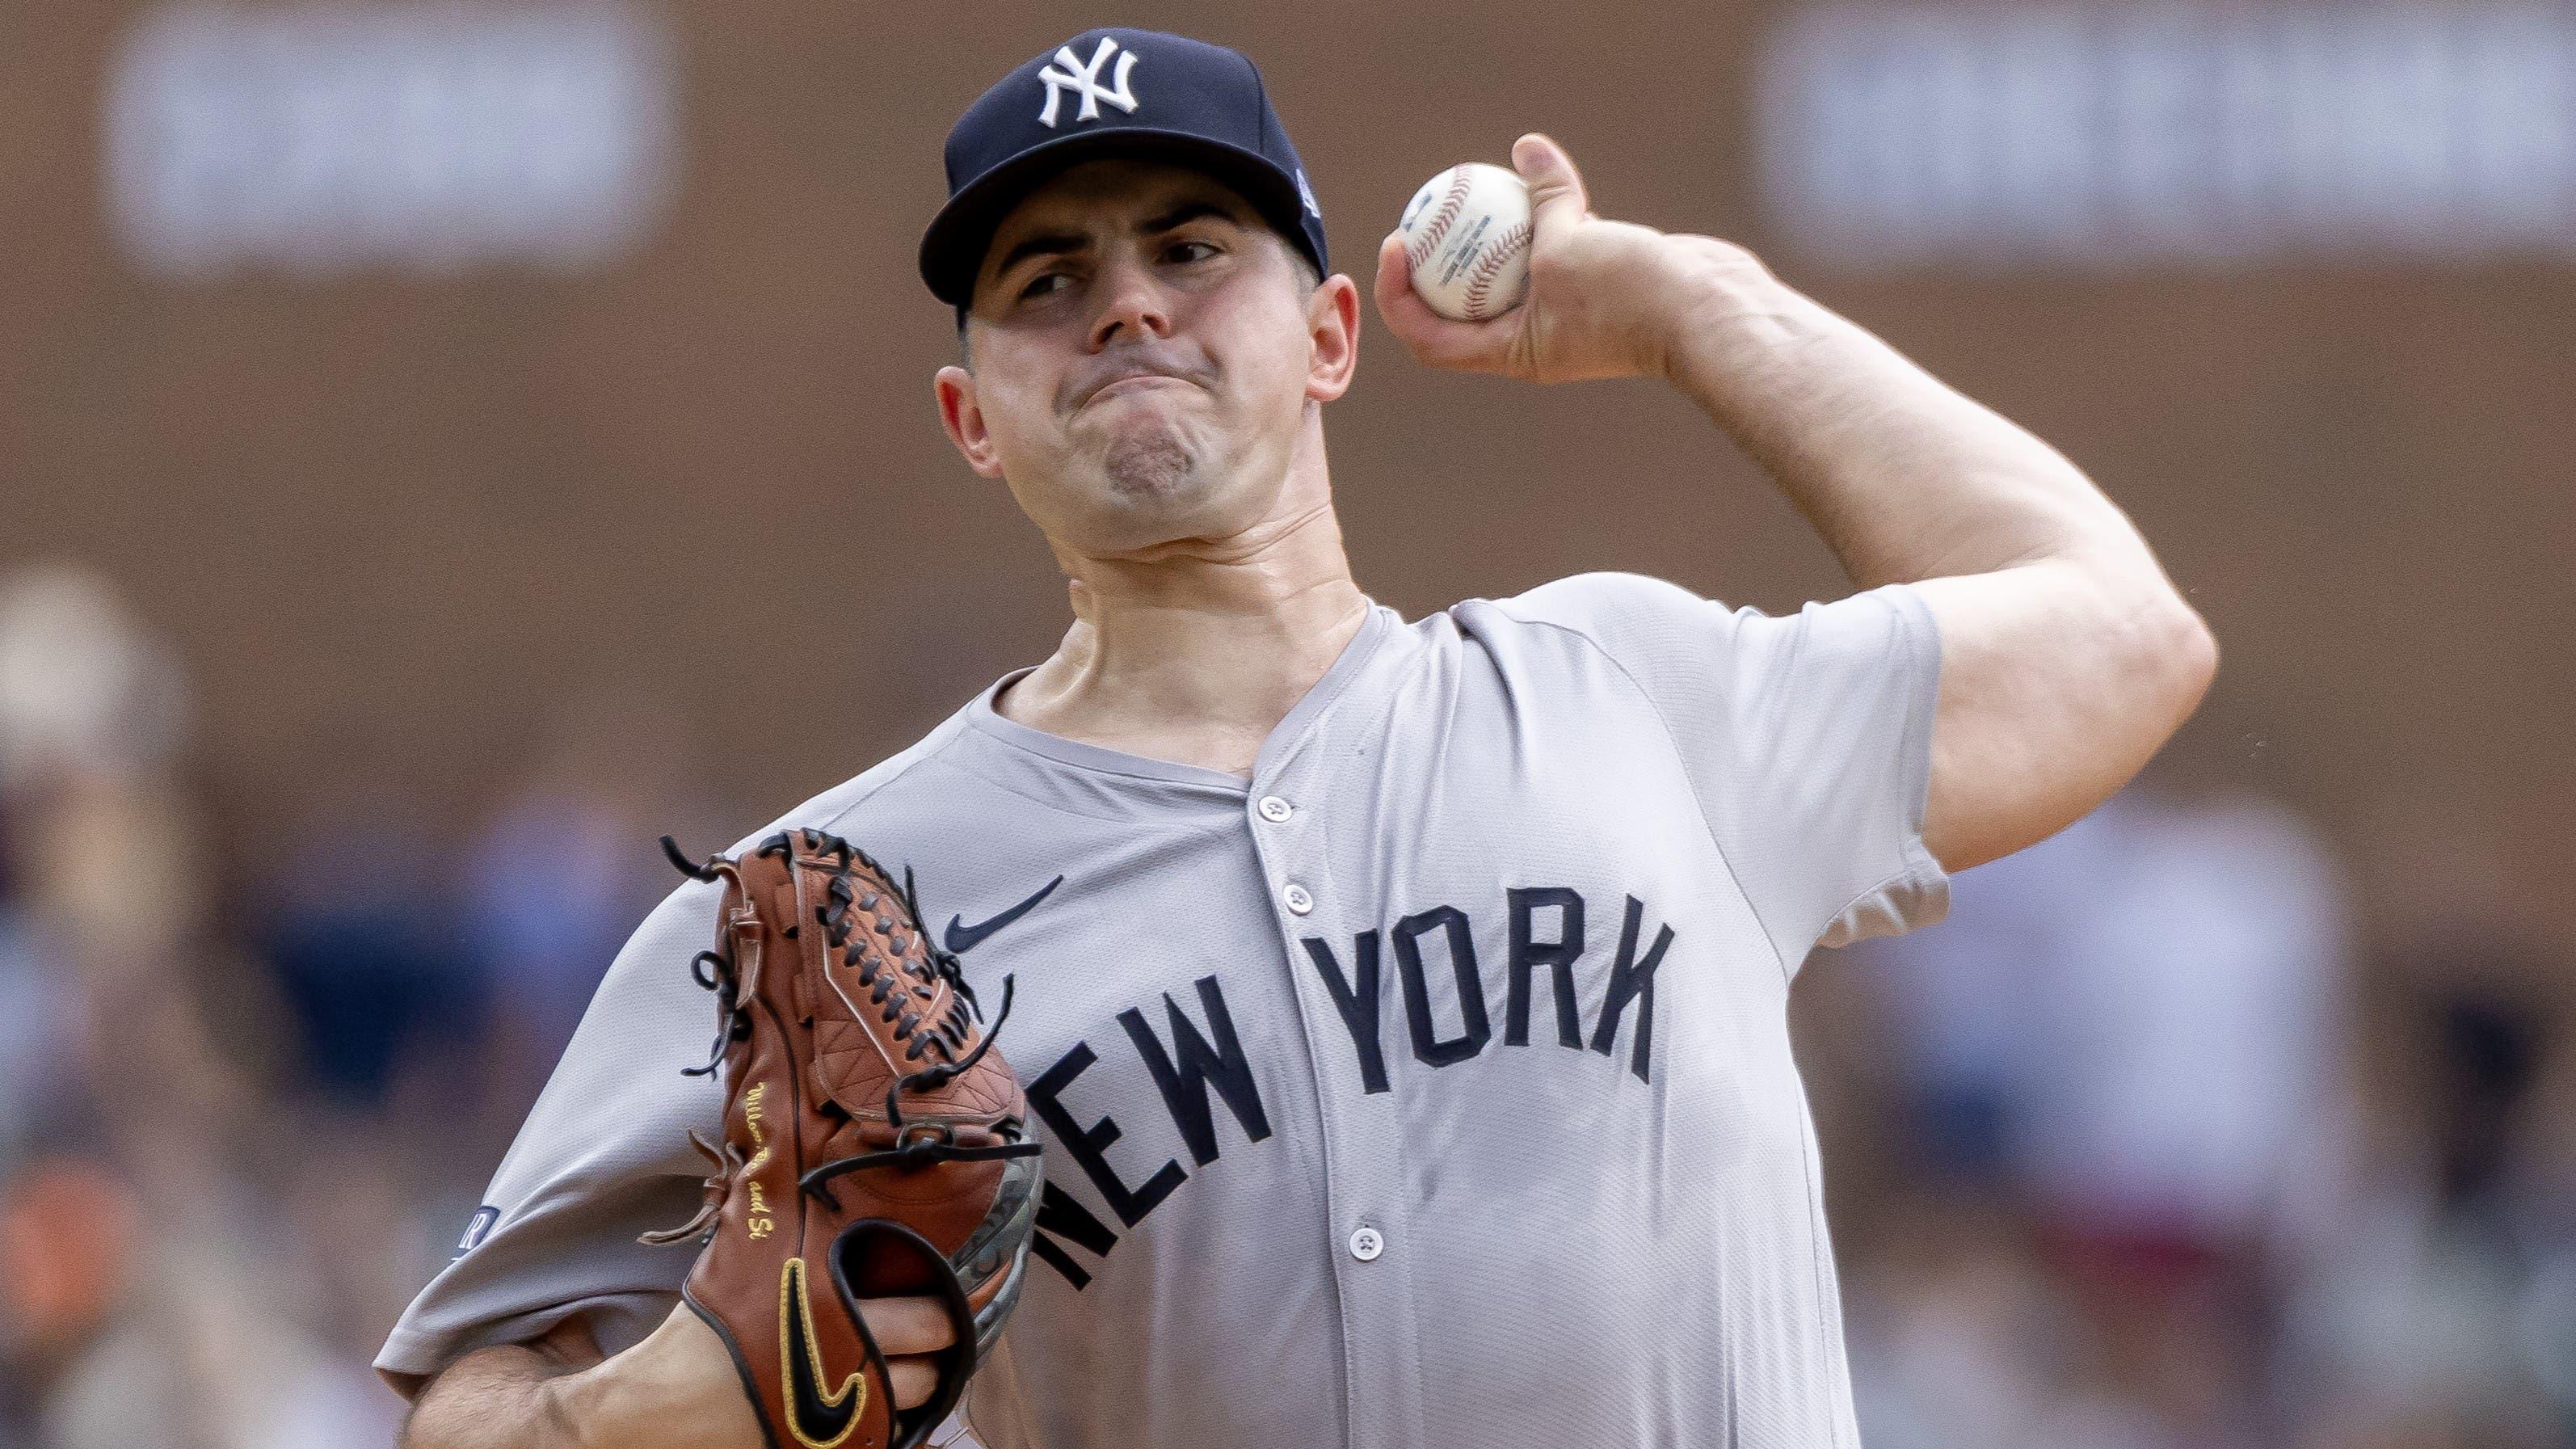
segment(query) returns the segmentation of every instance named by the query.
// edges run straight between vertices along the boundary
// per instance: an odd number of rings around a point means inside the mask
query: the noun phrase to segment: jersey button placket
[[[1273,825],[1284,824],[1294,817],[1295,810],[1290,801],[1278,794],[1265,794],[1259,798],[1253,812],[1263,821]],[[1288,911],[1300,917],[1310,914],[1316,905],[1311,891],[1299,880],[1286,881],[1281,896]]]
[[[1409,1420],[1417,1410],[1406,1386],[1417,1382],[1400,1278],[1376,1263],[1387,1251],[1384,1165],[1370,1162],[1374,1142],[1395,1127],[1390,1099],[1366,1094],[1355,1079],[1350,1032],[1301,938],[1346,943],[1352,926],[1339,916],[1348,907],[1333,891],[1318,803],[1292,784],[1316,763],[1310,756],[1284,761],[1280,773],[1256,783],[1246,808],[1247,826],[1279,907],[1286,963],[1295,981],[1318,1099],[1327,1216],[1321,1245],[1331,1257],[1340,1317],[1349,1446],[1374,1443],[1372,1426]]]

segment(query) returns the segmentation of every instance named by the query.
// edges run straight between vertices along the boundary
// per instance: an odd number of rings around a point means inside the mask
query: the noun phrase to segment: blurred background
[[[1874,1449],[2576,1445],[2576,749],[2576,405],[2576,6],[2511,0],[1638,4],[879,6],[843,2],[10,0],[0,15],[0,1244],[0,1446],[387,1446],[400,1408],[366,1366],[398,1311],[448,1253],[613,950],[668,879],[653,838],[730,839],[907,743],[1000,673],[1043,656],[1068,617],[1052,560],[1003,492],[955,462],[929,402],[952,326],[912,269],[949,121],[1010,65],[1094,23],[1180,28],[1253,54],[1300,143],[1345,269],[1364,262],[1420,179],[1543,127],[1570,145],[1604,214],[1724,235],[2070,453],[2130,510],[2221,637],[2226,662],[2208,707],[2135,787],[2054,841],[1958,879],[1947,925],[1817,962],[1800,978],[1797,1041],[1820,1122],[1864,1428]],[[1410,616],[1590,568],[1630,568],[1775,610],[1845,589],[1819,542],[1695,412],[1650,384],[1540,390],[1413,367],[1370,323],[1361,385],[1330,414],[1337,488],[1361,585]],[[827,730],[782,737],[726,703],[850,637],[897,665],[803,678]]]

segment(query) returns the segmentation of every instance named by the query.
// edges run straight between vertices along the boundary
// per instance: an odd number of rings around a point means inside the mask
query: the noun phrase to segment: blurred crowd
[[[1949,921],[1825,967],[1801,1053],[1824,1112],[1830,1208],[1845,1277],[1860,1418],[1873,1449],[2256,1449],[2531,1449],[2576,1444],[2576,1054],[2565,1041],[2565,964],[2512,928],[2513,908],[2479,865],[2474,833],[2405,820],[2359,865],[2346,865],[2301,818],[2261,798],[2181,789],[2151,776],[2047,843],[1956,878]]]
[[[728,824],[688,782],[685,753],[650,712],[608,696],[577,697],[530,723],[526,757],[497,763],[493,807],[460,838],[434,838],[416,804],[360,781],[341,781],[284,840],[228,837],[191,724],[183,663],[94,575],[42,567],[0,576],[0,1449],[364,1449],[393,1443],[402,1405],[368,1367],[398,1312],[452,1251],[488,1177],[620,942],[670,881],[653,840],[664,829],[712,839]]]
[[[1820,1120],[1863,1430],[1872,1449],[2513,1449],[2576,1446],[2576,1075],[2560,958],[2515,928],[2511,903],[2481,881],[2474,832],[2408,823],[2371,851],[2340,850],[2280,804],[2154,777],[2043,846],[1959,877],[1948,924],[1815,962],[1799,985],[1800,1051]],[[349,781],[285,842],[225,837],[179,658],[101,579],[71,568],[0,573],[0,1449],[363,1449],[392,1443],[401,1407],[367,1367],[396,1314],[445,1258],[617,944],[668,883],[653,838],[734,834],[757,818],[698,789],[687,746],[629,700],[584,697],[529,723],[527,755],[497,770],[489,812],[456,837],[398,795]]]

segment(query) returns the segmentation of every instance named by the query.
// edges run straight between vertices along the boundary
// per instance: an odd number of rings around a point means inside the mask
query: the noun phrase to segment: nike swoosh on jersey
[[[1014,922],[1048,896],[1065,878],[1060,874],[1033,895],[992,918],[971,926],[963,925],[961,916],[953,915],[944,932],[946,951],[962,954],[991,935]]]
[[[782,1271],[781,1304],[781,1346],[785,1383],[785,1406],[789,1432],[805,1449],[832,1449],[850,1436],[868,1399],[863,1373],[852,1373],[829,1395],[821,1387],[827,1373],[814,1338],[804,1259],[789,1259]]]

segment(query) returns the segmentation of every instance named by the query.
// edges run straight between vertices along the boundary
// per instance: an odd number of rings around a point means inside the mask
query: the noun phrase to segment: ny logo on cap
[[[1057,123],[1059,102],[1068,90],[1080,96],[1080,107],[1075,117],[1076,121],[1097,121],[1103,101],[1133,115],[1139,104],[1128,85],[1138,55],[1132,51],[1123,52],[1114,38],[1103,36],[1087,64],[1079,60],[1069,45],[1058,48],[1054,63],[1041,70],[1038,77],[1046,86],[1046,101],[1038,119],[1052,129]],[[1113,55],[1117,58],[1110,87],[1101,85],[1099,74]]]

